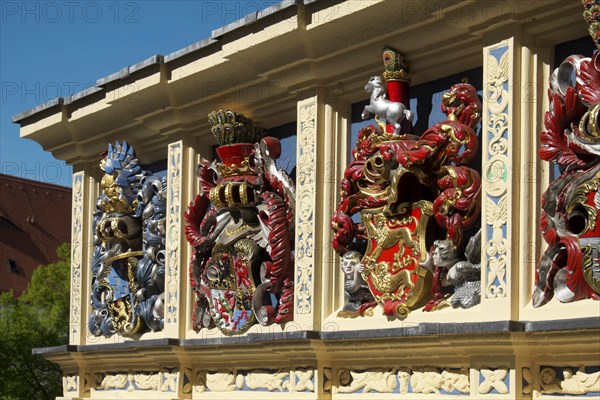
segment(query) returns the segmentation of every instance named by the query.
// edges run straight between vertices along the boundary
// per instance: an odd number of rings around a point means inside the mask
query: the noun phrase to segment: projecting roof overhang
[[[540,2],[449,0],[438,2],[422,2],[391,0],[288,0],[213,31],[212,37],[165,56],[157,55],[98,80],[95,86],[69,97],[56,99],[13,117],[12,121],[21,125],[21,136],[36,141],[55,156],[77,167],[96,160],[107,142],[126,137],[149,162],[164,156],[165,144],[185,136],[208,138],[209,132],[206,116],[212,110],[228,107],[243,112],[267,128],[294,121],[296,117],[296,101],[314,90],[322,90],[332,101],[349,104],[366,98],[363,88],[366,78],[381,72],[381,49],[386,46],[393,46],[404,53],[411,67],[413,85],[483,65],[481,46],[497,32],[505,37],[524,35],[532,40],[553,44],[587,35],[582,19],[580,2],[555,0]]]

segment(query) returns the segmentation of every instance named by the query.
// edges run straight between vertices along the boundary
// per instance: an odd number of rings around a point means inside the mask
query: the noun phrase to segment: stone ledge
[[[524,322],[526,332],[562,331],[568,331],[586,329],[600,329],[600,312],[598,317],[594,317],[573,319],[567,319],[539,321],[530,321]]]
[[[12,117],[12,122],[17,123],[29,117],[42,112],[43,111],[48,110],[54,107],[63,105],[64,101],[63,97],[59,97],[46,102],[41,104],[33,108],[18,114]]]
[[[325,331],[303,331],[264,333],[253,333],[243,336],[188,339],[182,339],[166,338],[93,345],[68,345],[40,348],[36,348],[31,351],[35,355],[47,355],[61,353],[83,353],[157,347],[178,347],[187,348],[207,346],[223,346],[253,344],[263,344],[271,342],[296,341],[324,341],[375,339],[387,339],[395,337],[433,337],[441,335],[483,334],[498,333],[538,332],[569,331],[589,329],[600,329],[600,319],[593,317],[588,318],[568,319],[549,321],[501,321],[466,323],[422,323],[407,327],[384,329],[373,329],[329,332]]]
[[[211,36],[212,39],[216,39],[221,37],[228,33],[238,29],[252,24],[259,20],[300,3],[300,0],[284,0],[280,2],[260,11],[253,12],[248,14],[242,18],[212,31]]]

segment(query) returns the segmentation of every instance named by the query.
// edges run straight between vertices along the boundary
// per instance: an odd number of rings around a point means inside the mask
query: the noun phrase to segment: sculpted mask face
[[[433,261],[434,265],[446,267],[447,266],[452,266],[457,260],[456,249],[452,242],[448,240],[438,240],[434,242]]]
[[[360,263],[360,254],[354,251],[345,253],[342,259],[341,268],[343,272],[347,275],[352,274],[357,268]]]

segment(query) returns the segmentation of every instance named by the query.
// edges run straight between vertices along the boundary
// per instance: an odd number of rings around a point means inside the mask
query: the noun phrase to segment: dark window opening
[[[591,57],[595,49],[594,43],[590,36],[585,36],[585,37],[573,40],[558,44],[555,47],[554,68],[556,68],[568,57],[572,55],[581,55],[585,57]]]
[[[12,259],[8,259],[9,267],[11,275],[12,274],[19,274],[19,268],[16,263],[16,261]]]
[[[167,175],[168,165],[168,161],[167,159],[163,159],[152,163],[141,165],[142,170],[149,171],[153,173],[155,175],[160,178],[164,177]]]

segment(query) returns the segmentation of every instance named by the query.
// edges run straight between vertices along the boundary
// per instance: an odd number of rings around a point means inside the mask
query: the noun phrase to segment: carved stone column
[[[165,308],[164,333],[165,337],[183,338],[185,333],[187,319],[185,313],[191,313],[190,307],[185,307],[186,301],[186,292],[189,286],[187,270],[190,251],[183,232],[183,224],[182,220],[183,212],[187,206],[187,201],[192,185],[188,178],[194,175],[195,152],[183,139],[169,144],[168,148],[167,193],[166,250],[165,291]]]
[[[337,132],[341,120],[333,106],[327,102],[325,89],[319,88],[314,95],[298,102],[297,128],[297,158],[296,199],[295,308],[294,323],[300,329],[319,329],[322,310],[327,309],[333,298],[329,290],[330,285],[324,286],[321,279],[334,279],[336,274],[331,272],[331,267],[334,263],[329,226],[329,220],[333,212],[336,181],[330,178],[338,176],[335,170],[338,154],[333,150],[337,148]]]
[[[94,178],[88,169],[73,173],[72,202],[72,223],[71,246],[71,276],[70,311],[69,344],[74,345],[86,344],[86,339],[88,335],[87,322],[88,316],[89,288],[88,275],[90,267],[92,234],[91,230],[95,200],[96,186]]]
[[[483,52],[483,113],[481,138],[482,162],[482,307],[493,308],[497,319],[510,319],[511,289],[511,265],[514,260],[518,260],[518,248],[514,248],[512,244],[516,238],[511,217],[514,212],[513,206],[516,192],[514,186],[514,163],[517,159],[515,137],[515,73],[517,52],[514,37],[484,47]]]

